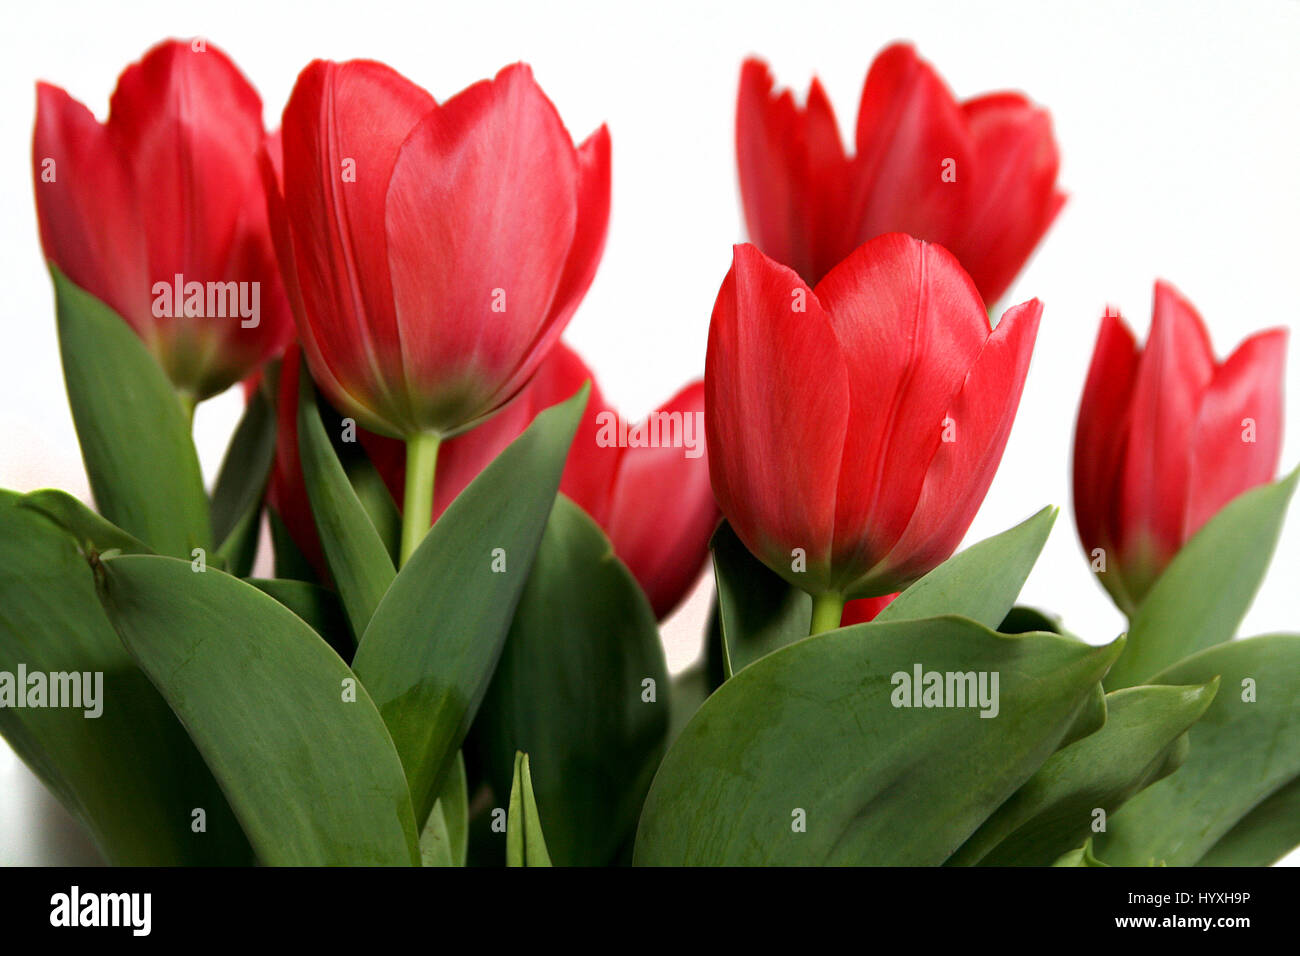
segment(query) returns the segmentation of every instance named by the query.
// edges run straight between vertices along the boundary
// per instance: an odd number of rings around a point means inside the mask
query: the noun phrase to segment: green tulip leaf
[[[1267,572],[1291,496],[1300,475],[1300,468],[1281,481],[1251,489],[1232,500],[1188,541],[1152,586],[1132,619],[1125,652],[1106,679],[1107,690],[1149,681],[1154,674],[1199,651],[1232,639]]]
[[[1270,866],[1300,845],[1300,776],[1275,792],[1243,818],[1198,861],[1197,866]]]
[[[371,618],[352,664],[382,713],[406,770],[418,822],[423,823],[487,690],[540,543],[556,495],[569,448],[590,388],[586,385],[574,397],[543,412],[447,508],[396,577]]]
[[[997,535],[979,542],[956,554],[908,587],[876,616],[876,621],[883,623],[952,614],[968,618],[991,628],[997,627],[1007,617],[1044,546],[1059,510],[1049,505],[1023,522]]]
[[[711,542],[721,628],[724,678],[730,676],[767,654],[807,636],[810,628],[812,603],[808,594],[792,586],[764,565],[748,551],[727,522],[723,521],[715,532]]]
[[[550,867],[552,863],[548,852],[532,787],[528,755],[520,752],[515,758],[507,821],[507,867]]]
[[[670,745],[711,694],[714,689],[704,662],[697,662],[672,678],[672,691],[670,697],[670,722],[666,740]]]
[[[965,618],[941,618],[865,624],[819,634],[772,653],[739,672],[708,699],[671,747],[655,778],[644,807],[636,841],[635,862],[646,865],[936,865],[943,862],[1046,761],[1073,723],[1123,642],[1098,649],[1054,634],[1001,635]],[[914,699],[910,688],[918,669],[923,676]]]
[[[353,489],[389,553],[395,567],[399,562],[401,527],[401,515],[396,503],[378,471],[363,453],[345,459],[344,467]]]
[[[1096,855],[1111,866],[1195,865],[1273,794],[1291,785],[1300,775],[1300,635],[1269,635],[1221,644],[1202,651],[1154,675],[1151,683],[1185,685],[1221,678],[1220,690],[1204,716],[1189,730],[1190,754],[1178,772],[1138,793],[1109,819],[1107,831],[1095,838]]]
[[[395,567],[386,547],[354,489],[327,436],[317,408],[312,380],[304,363],[299,376],[298,430],[299,446],[304,480],[325,558],[355,635],[359,640],[396,575]]]
[[[73,496],[56,489],[43,489],[17,497],[15,503],[20,507],[29,508],[46,516],[70,535],[84,553],[115,550],[128,554],[154,554],[150,547],[91,510]]]
[[[60,492],[37,492],[24,497],[0,491],[0,673],[42,674],[48,688],[53,675],[81,675],[83,705],[96,696],[94,707],[18,707],[5,698],[4,677],[0,677],[0,730],[15,751],[91,834],[105,860],[118,865],[239,865],[251,861],[251,849],[214,779],[173,712],[126,652],[98,602],[89,558],[101,545],[122,546],[130,537]],[[64,517],[77,530],[70,532],[46,515],[45,510]],[[205,809],[205,830],[196,832],[194,810]]]
[[[488,693],[479,711],[474,735],[494,790],[503,794],[511,779],[517,750],[539,759],[533,783],[552,857],[558,865],[608,866],[632,834],[651,778],[663,753],[669,720],[671,686],[653,611],[632,575],[616,556],[600,527],[578,506],[561,494],[556,500]]]
[[[120,638],[184,724],[220,784],[261,862],[268,865],[412,865],[419,862],[416,827],[401,766],[382,721],[365,690],[342,661],[299,617],[257,588],[217,570],[195,573],[189,563],[158,556],[123,556],[102,561],[101,600]]]
[[[1108,694],[1106,723],[1099,731],[1054,753],[1024,786],[1002,805],[948,862],[952,865],[1013,865],[1046,866],[1088,837],[1091,828],[1143,788],[1174,771],[1186,755],[1186,731],[1211,705],[1218,681],[1198,686],[1145,686],[1126,689]]]
[[[1096,858],[1093,853],[1090,838],[1082,847],[1069,851],[1052,863],[1052,867],[1106,867],[1107,865]]]
[[[51,264],[56,301],[59,342],[67,392],[86,470],[98,509],[110,522],[161,553],[188,558],[196,547],[211,550],[212,532],[203,481],[185,413],[166,375],[128,324],[103,302],[73,283]]]
[[[248,578],[248,583],[274,598],[304,621],[337,652],[344,661],[350,661],[356,648],[340,601],[335,593],[315,584],[295,579],[270,579]]]
[[[423,865],[427,867],[462,867],[466,865],[468,842],[468,806],[467,781],[463,755],[458,755],[456,762],[445,780],[444,788],[432,808],[421,835],[420,846]]]
[[[283,521],[274,509],[268,507],[266,511],[272,544],[275,578],[283,580],[298,580],[313,583],[319,583],[319,579],[314,568],[304,555]]]
[[[256,540],[258,514],[275,453],[276,435],[276,418],[274,408],[266,393],[267,389],[273,388],[274,374],[272,370],[270,382],[265,382],[250,397],[223,459],[213,493],[211,509],[214,535],[221,553],[244,555],[247,550],[246,539],[251,535]]]

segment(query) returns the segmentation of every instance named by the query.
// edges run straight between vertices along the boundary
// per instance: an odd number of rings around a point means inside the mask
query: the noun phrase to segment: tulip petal
[[[851,405],[838,495],[835,558],[849,568],[871,567],[891,549],[912,516],[929,464],[941,440],[944,416],[989,336],[988,319],[975,287],[953,257],[942,248],[894,232],[866,243],[835,268],[814,290],[838,337],[847,366]]]
[[[316,60],[301,72],[283,115],[284,189],[285,207],[292,226],[297,277],[308,322],[300,314],[299,331],[314,378],[338,405],[371,429],[394,430],[409,423],[411,415],[404,396],[400,340],[389,281],[384,201],[400,145],[421,118],[435,107],[433,97],[386,66],[365,60],[341,64]],[[349,399],[352,394],[372,396],[373,412]]]
[[[835,499],[849,414],[849,375],[835,331],[817,298],[795,272],[764,256],[755,246],[735,246],[733,266],[724,280],[713,311],[706,364],[706,428],[713,488],[718,502],[745,546],[790,582],[811,591],[823,590],[831,584],[828,574],[835,523]],[[792,548],[803,548],[807,559],[806,574],[790,570]],[[807,311],[794,311],[800,301]]]
[[[987,303],[998,302],[1065,203],[1065,195],[1055,187],[1059,166],[1059,152],[1054,139],[1050,115],[1017,93],[998,93],[969,100],[961,106],[975,144],[974,188],[970,191],[964,230],[949,247],[964,265]]]
[[[764,253],[794,268],[810,285],[820,280],[853,245],[849,222],[843,214],[851,194],[852,165],[846,155],[833,109],[820,81],[813,78],[804,108],[798,107],[790,90],[774,93],[774,81],[765,63],[752,58],[743,65],[737,105],[736,140],[740,187],[749,234]]]
[[[226,281],[243,277],[210,273],[229,263],[247,197],[259,191],[255,160],[264,138],[261,98],[226,55],[212,46],[198,52],[188,43],[176,41],[159,44],[123,72],[111,99],[107,128],[131,176],[150,255],[150,274],[157,280],[169,281],[179,272],[189,281]]]
[[[1285,330],[1277,329],[1256,334],[1245,340],[1216,371],[1202,399],[1194,434],[1183,540],[1187,540],[1229,501],[1251,488],[1272,480],[1277,468],[1283,437],[1283,379],[1287,334]]]
[[[1128,411],[1136,380],[1140,356],[1136,339],[1121,317],[1108,309],[1101,323],[1078,413],[1073,456],[1073,502],[1080,539],[1089,555],[1096,548],[1110,549],[1114,545],[1110,531],[1122,470],[1122,456],[1127,443]]]
[[[872,64],[863,88],[856,126],[857,195],[849,213],[858,228],[854,245],[886,232],[902,232],[948,246],[957,236],[957,225],[961,223],[973,186],[971,173],[976,159],[975,146],[959,105],[939,75],[906,44],[895,44],[882,51]],[[956,172],[955,181],[945,181],[944,174],[949,167]]]
[[[946,560],[960,544],[988,490],[1001,459],[1020,402],[1042,312],[1042,305],[1036,298],[1008,310],[988,338],[948,411],[952,440],[941,440],[926,470],[924,485],[910,522],[884,564],[892,584],[872,583],[866,593],[897,590]]]
[[[153,324],[150,275],[143,231],[128,180],[108,135],[89,110],[58,87],[39,82],[33,156],[36,201],[43,251],[75,284],[99,296],[148,341]]]
[[[426,115],[401,146],[388,188],[386,228],[394,297],[404,350],[420,358],[406,367],[414,395],[423,398],[415,419],[437,430],[453,430],[495,409],[498,388],[523,369],[525,378],[545,356],[530,349],[546,327],[574,240],[577,210],[578,164],[573,145],[556,111],[522,63],[502,70],[494,80],[476,84]]]
[[[604,249],[610,209],[611,144],[607,128],[603,125],[577,148],[578,175],[577,212],[574,238],[548,319],[529,349],[530,355],[551,355],[560,336],[592,283]],[[492,400],[493,404],[513,396],[526,385],[533,371],[531,364],[525,363],[497,391]],[[564,396],[555,397],[553,404],[571,396],[582,383],[579,379]],[[576,355],[571,353],[573,359],[586,371],[586,367]],[[599,403],[589,402],[588,412],[592,413]],[[592,378],[588,370],[585,378]]]
[[[546,331],[557,336],[574,312],[593,281],[605,246],[610,210],[611,184],[611,144],[608,129],[603,125],[577,148],[577,214],[573,241],[554,300]]]
[[[660,424],[661,447],[628,447],[621,457],[606,528],[618,556],[626,563],[648,596],[657,617],[662,619],[684,598],[699,575],[708,554],[709,540],[720,519],[711,486],[703,430],[697,425],[704,412],[705,394],[703,383],[698,382],[686,387],[656,411]],[[674,430],[681,443],[672,445],[667,432]],[[694,452],[685,442],[697,443]]]
[[[1126,558],[1126,575],[1138,576],[1131,584],[1136,594],[1146,591],[1144,578],[1154,574],[1179,548],[1186,516],[1190,466],[1187,450],[1194,438],[1201,399],[1214,374],[1214,355],[1204,324],[1192,305],[1167,283],[1156,282],[1153,320],[1147,344],[1139,362],[1130,411],[1130,424],[1124,459],[1119,524],[1124,539],[1116,543]]]
[[[886,607],[898,596],[898,592],[881,596],[848,601],[843,609],[840,626],[847,627],[858,624],[871,622]]]

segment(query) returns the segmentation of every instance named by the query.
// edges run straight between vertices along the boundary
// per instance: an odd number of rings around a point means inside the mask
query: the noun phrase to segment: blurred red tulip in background
[[[33,161],[37,211],[44,254],[74,283],[108,304],[134,329],[190,404],[219,393],[284,348],[294,332],[267,227],[266,203],[257,161],[265,139],[260,97],[225,54],[208,44],[173,40],[159,44],[123,72],[111,100],[108,120],[101,125],[87,108],[56,86],[39,83]]]
[[[1017,93],[994,93],[959,103],[936,72],[906,44],[896,44],[879,53],[864,83],[856,128],[856,155],[846,154],[828,97],[817,78],[812,81],[805,106],[799,107],[789,89],[778,93],[766,64],[751,58],[742,67],[736,119],[736,141],[741,193],[750,239],[767,255],[793,268],[812,286],[865,241],[887,232],[903,232],[947,247],[969,273],[986,304],[992,306],[1008,288],[1066,200],[1056,186],[1059,159],[1048,113]]]
[[[1251,335],[1224,363],[1217,364],[1206,327],[1194,307],[1166,282],[1156,282],[1151,330],[1142,350],[1121,317],[1108,310],[1103,318],[1079,410],[1074,449],[1074,506],[1079,535],[1093,562],[1105,560],[1100,579],[1122,610],[1132,613],[1173,556],[1223,506],[1247,489],[1272,480],[1278,465],[1283,435],[1283,379],[1287,331],[1277,328]]]

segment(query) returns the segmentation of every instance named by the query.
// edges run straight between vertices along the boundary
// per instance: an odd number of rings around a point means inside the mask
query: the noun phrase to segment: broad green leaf
[[[336,651],[345,662],[350,660],[356,648],[341,604],[335,593],[312,583],[293,579],[269,579],[249,578],[248,583],[269,595],[293,612],[305,622]]]
[[[220,551],[230,551],[228,543],[235,532],[249,523],[249,516],[258,514],[274,457],[276,438],[276,420],[274,407],[264,391],[271,386],[265,383],[249,399],[223,459],[213,493],[211,509],[214,536]]]
[[[703,662],[698,662],[672,678],[672,690],[670,698],[670,722],[667,737],[667,744],[671,743],[685,727],[711,693],[713,688],[709,678],[706,666]]]
[[[262,510],[260,501],[240,519],[220,546],[216,553],[215,565],[237,577],[247,577],[251,572],[256,559],[260,536]]]
[[[1048,506],[1009,530],[979,542],[953,556],[906,589],[877,615],[876,622],[890,622],[953,614],[972,619],[990,628],[997,627],[1010,612],[1052,529],[1059,509]]]
[[[1066,747],[1102,729],[1107,722],[1107,704],[1105,692],[1100,681],[1092,689],[1085,701],[1084,705],[1074,723],[1060,743],[1059,747]]]
[[[970,618],[989,627],[995,627],[1007,616],[1045,543],[1058,511],[1050,506],[1011,529],[961,551],[909,587],[876,616],[880,623],[952,614]],[[724,522],[713,538],[714,563],[721,611],[724,658],[731,674],[775,650],[808,636],[811,617],[811,598],[788,584],[754,558]]]
[[[465,867],[468,845],[468,801],[466,773],[463,755],[458,754],[456,762],[445,780],[444,787],[433,807],[425,824],[420,840],[422,862],[425,867]]]
[[[89,556],[106,545],[121,546],[126,535],[56,491],[23,497],[0,491],[0,673],[92,674],[89,684],[100,716],[86,717],[87,708],[0,706],[0,731],[21,758],[89,831],[105,859],[119,865],[237,865],[251,861],[251,850],[215,781],[175,715],[130,658],[97,601]],[[71,517],[76,536],[57,525],[34,505]],[[206,832],[194,833],[195,807],[206,809]],[[99,695],[93,695],[95,674],[103,674]]]
[[[56,489],[43,489],[17,497],[15,502],[18,506],[31,509],[45,515],[72,537],[82,551],[87,553],[92,550],[98,553],[114,550],[130,554],[148,554],[154,552],[148,546],[91,510],[71,495]]]
[[[363,453],[344,459],[344,468],[357,496],[389,553],[390,558],[395,566],[399,563],[401,527],[401,515],[396,503],[378,471]]]
[[[1055,753],[948,861],[950,865],[1012,865],[1045,866],[1088,837],[1099,809],[1109,816],[1134,793],[1174,771],[1186,755],[1186,730],[1207,710],[1217,689],[1217,680],[1201,686],[1141,686],[1108,694],[1106,724],[1097,732]]]
[[[1231,501],[1184,546],[1153,585],[1131,621],[1125,652],[1106,679],[1107,690],[1148,681],[1154,674],[1199,651],[1232,639],[1265,575],[1275,547],[1288,504],[1300,474],[1298,469],[1282,481],[1249,490]]]
[[[1300,844],[1300,776],[1275,792],[1243,818],[1198,861],[1197,866],[1270,866]]]
[[[1093,853],[1090,838],[1082,847],[1069,851],[1052,863],[1052,867],[1106,867],[1107,865],[1096,858]]]
[[[317,574],[294,540],[283,521],[273,508],[267,507],[266,513],[271,534],[275,578],[284,580],[288,579],[319,583]]]
[[[1198,653],[1153,676],[1152,683],[1183,685],[1221,679],[1220,689],[1211,707],[1189,732],[1190,754],[1179,771],[1136,795],[1109,819],[1107,832],[1095,838],[1096,856],[1110,865],[1144,866],[1163,863],[1172,866],[1195,865],[1260,804],[1300,776],[1300,635],[1269,635],[1221,644]]]
[[[568,450],[590,387],[586,385],[574,397],[539,414],[527,430],[509,446],[452,502],[396,577],[369,622],[352,664],[382,713],[405,769],[418,821],[423,824],[487,689],[552,509]]]
[[[386,547],[355,491],[326,434],[318,412],[311,378],[304,366],[301,372],[297,424],[303,475],[325,558],[347,613],[353,632],[359,638],[364,634],[373,614],[395,577],[395,569]]]
[[[419,862],[417,832],[401,766],[379,714],[346,665],[299,617],[256,588],[216,569],[196,574],[186,562],[155,556],[123,556],[102,561],[101,600],[121,639],[183,723],[228,798],[261,863],[269,865],[411,865]]]
[[[507,867],[548,867],[552,865],[548,852],[532,787],[528,755],[520,752],[515,758],[507,824]]]
[[[711,541],[721,629],[724,677],[729,677],[763,656],[807,636],[810,628],[812,602],[808,594],[792,586],[764,565],[748,551],[727,522],[723,521],[715,532]]]
[[[194,547],[210,550],[212,537],[207,499],[186,415],[167,377],[126,322],[101,301],[77,286],[50,264],[56,298],[59,341],[68,396],[86,470],[98,509],[109,521],[161,553],[189,558]]]
[[[1122,644],[1096,648],[1052,634],[1003,636],[965,618],[942,618],[866,624],[820,634],[783,648],[740,671],[709,698],[670,749],[657,773],[643,811],[636,843],[636,863],[649,865],[868,864],[934,865],[944,861],[1053,753]],[[985,681],[986,698],[996,701],[996,717],[981,717],[980,706],[904,707],[903,690],[919,667],[923,673],[966,675]],[[998,675],[998,694],[991,694],[993,675]]]
[[[533,784],[552,857],[558,865],[608,865],[633,833],[644,797],[664,749],[669,720],[671,686],[654,614],[633,576],[619,560],[601,529],[576,503],[558,495],[489,690],[475,724],[475,737],[494,790],[502,794],[510,782],[517,750],[539,760]]]

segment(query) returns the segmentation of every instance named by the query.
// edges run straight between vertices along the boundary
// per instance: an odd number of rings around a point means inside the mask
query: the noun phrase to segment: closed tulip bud
[[[713,489],[722,512],[750,551],[786,580],[814,595],[814,628],[837,627],[844,598],[881,596],[900,590],[950,556],[972,521],[1000,461],[1022,390],[1042,308],[1036,299],[1008,310],[994,330],[972,281],[949,252],[905,235],[889,234],[862,245],[811,290],[799,276],[749,245],[739,245],[713,311],[706,366],[706,419]]]
[[[314,379],[336,407],[372,431],[403,438],[458,433],[489,416],[522,390],[566,325],[593,278],[603,248],[609,209],[610,143],[603,127],[576,149],[552,104],[520,63],[438,105],[427,92],[380,63],[315,61],[301,73],[283,115],[283,169],[263,164],[272,193],[272,228],[306,357]]]
[[[788,90],[777,92],[766,64],[751,58],[742,69],[736,119],[736,142],[741,193],[750,239],[766,254],[794,269],[812,285],[865,241],[888,232],[903,232],[944,246],[963,264],[987,304],[999,301],[1063,205],[1066,196],[1056,188],[1059,159],[1048,113],[1017,93],[992,93],[959,103],[936,72],[907,44],[894,44],[877,55],[864,84],[857,120],[855,154],[845,151],[829,99],[815,78],[802,107]]]
[[[1283,433],[1283,374],[1287,333],[1280,329],[1260,332],[1245,340],[1225,362],[1216,362],[1208,332],[1195,308],[1166,282],[1155,283],[1153,319],[1146,347],[1141,349],[1121,317],[1108,310],[1103,318],[1079,410],[1074,447],[1074,508],[1079,535],[1099,578],[1120,608],[1131,615],[1176,553],[1211,517],[1236,496],[1273,478],[1278,464]]]
[[[294,332],[269,233],[259,159],[266,141],[259,95],[224,54],[212,46],[170,40],[155,47],[121,74],[105,124],[60,88],[39,83],[33,158],[37,210],[44,253],[71,281],[105,302],[136,331],[189,405],[224,390],[284,348]]]

